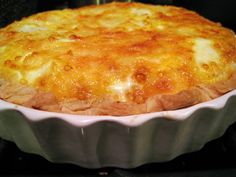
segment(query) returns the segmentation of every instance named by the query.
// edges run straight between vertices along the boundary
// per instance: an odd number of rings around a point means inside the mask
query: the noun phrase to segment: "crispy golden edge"
[[[227,80],[221,81],[217,83],[210,85],[199,85],[192,88],[188,90],[185,90],[173,95],[156,95],[150,98],[143,104],[130,103],[116,102],[109,98],[107,98],[102,101],[98,103],[86,102],[78,100],[74,100],[59,102],[52,93],[45,93],[38,90],[21,85],[12,84],[4,80],[0,80],[0,99],[10,102],[28,107],[46,111],[59,112],[72,114],[87,115],[110,115],[119,116],[139,114],[153,112],[168,110],[174,110],[190,106],[216,98],[236,88],[236,72],[234,72],[231,77]]]

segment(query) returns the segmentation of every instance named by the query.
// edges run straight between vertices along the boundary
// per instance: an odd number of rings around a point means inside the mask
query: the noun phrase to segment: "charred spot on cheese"
[[[159,90],[160,93],[167,92],[173,88],[171,87],[173,87],[171,82],[173,82],[168,78],[162,78],[158,80],[157,80],[155,84],[156,89]]]
[[[146,82],[148,78],[148,74],[149,72],[148,68],[147,68],[143,66],[139,67],[138,67],[134,73],[133,76],[135,80],[139,83],[144,83]]]
[[[145,102],[147,98],[145,93],[143,89],[138,87],[133,87],[131,91],[127,93],[127,98],[133,102],[139,104],[141,104]]]
[[[52,93],[59,101],[70,100],[95,100],[99,102],[108,97],[118,102],[130,102],[140,104],[144,103],[150,97],[163,94],[172,95],[199,85],[216,83],[228,79],[236,69],[236,40],[233,32],[194,13],[185,9],[171,6],[150,5],[139,3],[121,3],[115,2],[97,6],[91,6],[75,9],[70,9],[51,11],[40,13],[15,22],[0,30],[0,79],[5,79],[9,81],[38,89],[43,92]]]

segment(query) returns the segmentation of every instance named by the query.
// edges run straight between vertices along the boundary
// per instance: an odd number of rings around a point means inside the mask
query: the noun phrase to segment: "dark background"
[[[0,176],[73,176],[81,177],[84,176],[101,176],[140,177],[186,177],[236,177],[236,123],[230,127],[228,129],[222,137],[208,143],[199,151],[192,153],[182,155],[173,160],[168,162],[147,164],[133,169],[107,168],[97,169],[86,169],[78,166],[66,164],[57,164],[51,163],[39,156],[25,153],[18,149],[14,143],[0,139]],[[234,12],[236,8],[236,0],[148,0],[139,2],[143,2],[157,4],[163,4],[181,6],[196,11],[202,15],[216,22],[220,22],[225,26],[230,28],[236,31],[236,13]],[[13,21],[32,14],[38,12],[54,9],[61,9],[67,7],[73,8],[85,4],[89,1],[81,0],[38,0],[0,0],[0,27],[5,26]]]
[[[236,30],[236,0],[135,0],[138,2],[143,2],[153,4],[172,5],[181,6],[193,10],[210,19],[216,22],[220,22],[225,26],[230,28]],[[0,0],[0,26],[4,26],[11,22],[24,16],[27,16],[33,13],[43,11],[55,9],[61,9],[67,7],[71,8],[75,8],[79,6],[88,4],[90,2],[94,2],[97,0]],[[101,3],[107,0],[100,0]],[[112,1],[108,0],[106,1]]]

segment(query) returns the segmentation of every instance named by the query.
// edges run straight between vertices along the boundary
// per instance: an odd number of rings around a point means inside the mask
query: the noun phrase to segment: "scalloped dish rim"
[[[62,119],[75,126],[82,127],[88,126],[95,123],[102,121],[111,121],[119,123],[128,126],[133,127],[138,126],[154,118],[166,118],[172,120],[180,121],[186,119],[196,111],[199,109],[204,108],[219,109],[223,107],[231,96],[236,96],[236,89],[235,89],[219,97],[212,100],[194,105],[189,107],[176,110],[166,111],[155,112],[143,114],[124,116],[112,116],[90,115],[77,115],[62,113],[44,111],[35,109],[29,108],[15,104],[0,100],[0,111],[5,110],[15,110],[20,112],[31,121],[38,121],[49,118],[57,118]]]

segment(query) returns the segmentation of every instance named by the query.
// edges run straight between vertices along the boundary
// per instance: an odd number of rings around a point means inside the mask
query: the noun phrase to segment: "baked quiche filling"
[[[157,6],[138,3],[119,3],[115,2],[97,6],[91,6],[75,9],[70,9],[51,11],[40,13],[15,22],[0,30],[0,98],[7,101],[26,106],[43,110],[79,114],[110,115],[127,115],[182,108],[215,98],[235,88],[236,84],[236,39],[233,32],[217,23],[212,22],[191,11],[182,8],[171,6]]]

